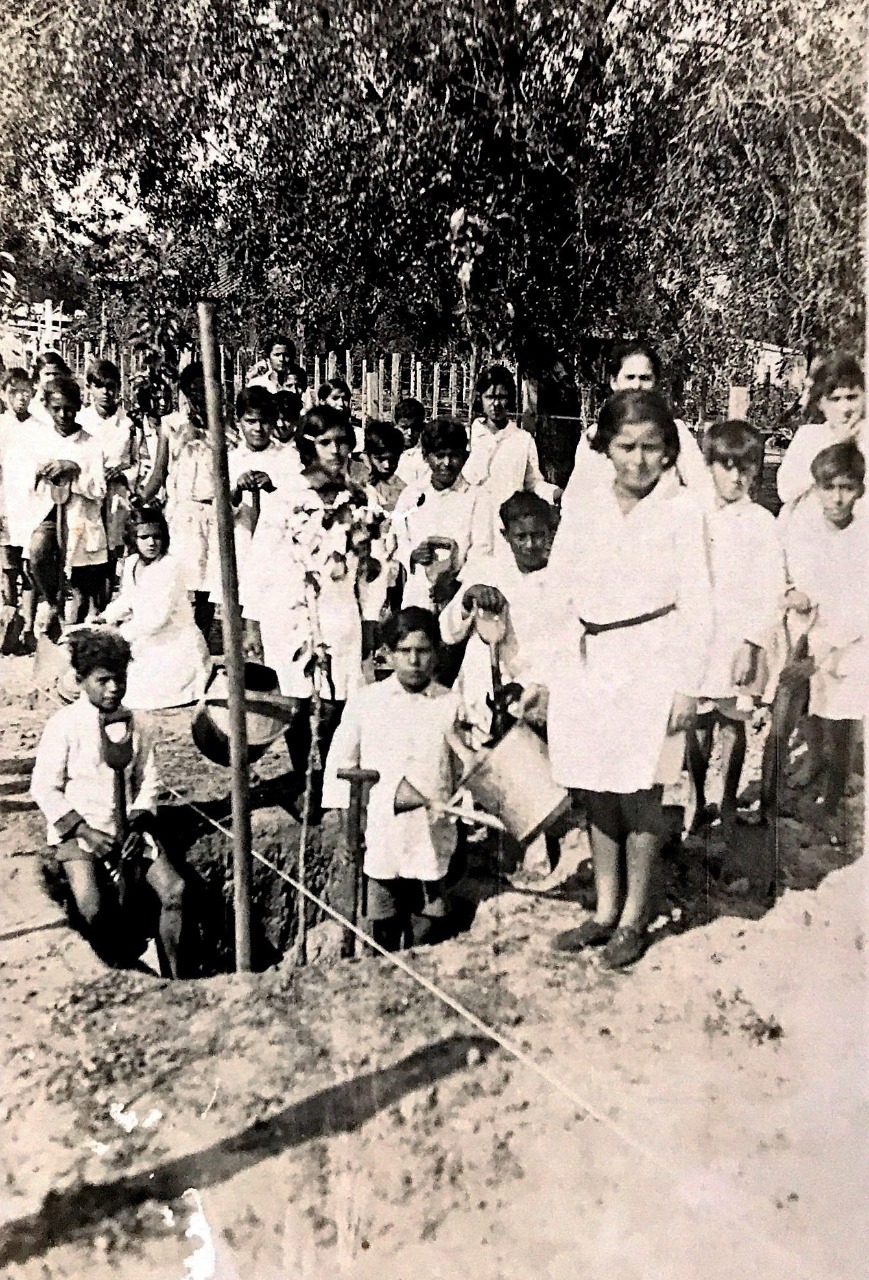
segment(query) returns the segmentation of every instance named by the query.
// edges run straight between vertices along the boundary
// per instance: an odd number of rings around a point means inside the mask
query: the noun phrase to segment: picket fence
[[[334,376],[344,379],[351,388],[353,413],[362,420],[393,417],[396,404],[403,398],[414,397],[424,405],[427,415],[433,417],[448,415],[466,419],[470,416],[475,370],[470,361],[424,360],[413,353],[389,353],[372,359],[347,350],[324,354],[304,350],[299,352],[299,363],[305,368],[310,386],[315,390]],[[133,379],[145,370],[141,356],[130,347],[109,343],[102,348],[89,342],[62,339],[58,347],[74,374],[84,382],[87,368],[94,359],[105,358],[113,361],[120,370],[123,397],[128,397]],[[257,364],[261,354],[246,348],[221,345],[219,364],[226,408],[231,417],[237,392],[244,386],[250,370]],[[514,363],[505,361],[517,381],[520,413],[526,411],[529,401],[527,385]],[[587,424],[593,411],[592,390],[580,387],[582,406],[580,422]],[[197,353],[187,352],[188,361]]]

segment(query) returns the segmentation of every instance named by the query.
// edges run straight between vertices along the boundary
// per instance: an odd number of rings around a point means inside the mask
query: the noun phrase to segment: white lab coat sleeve
[[[474,585],[472,574],[469,578],[463,571],[461,584],[458,592],[446,606],[439,617],[441,637],[445,644],[457,644],[466,638],[470,632],[473,622],[472,614],[465,615],[462,606],[462,600],[467,586]]]
[[[149,583],[146,579],[155,573],[155,569],[144,569],[146,583],[137,589],[132,587],[132,570],[130,574],[130,589],[127,598],[128,608],[132,609],[132,618],[122,626],[124,636],[131,644],[161,631],[169,626],[187,599],[187,591],[181,577],[180,567],[173,564],[172,572],[163,571]]]
[[[798,429],[783,457],[776,476],[776,484],[779,497],[783,504],[787,505],[797,501],[813,486],[814,482],[811,472],[811,464],[818,451],[818,433],[816,424],[806,424]]]
[[[469,550],[465,561],[493,555],[495,535],[495,522],[497,515],[493,509],[491,497],[486,486],[477,486],[471,521]]]
[[[350,784],[337,776],[338,770],[359,767],[361,747],[361,706],[364,696],[364,690],[349,698],[332,741],[325,766],[322,803],[324,808],[348,809],[350,796]],[[388,732],[388,725],[383,729]]]
[[[45,725],[37,751],[31,781],[30,793],[49,825],[63,830],[63,819],[75,812],[64,792],[68,781],[69,741],[63,719],[56,715]]]
[[[784,557],[775,529],[771,527],[768,534],[758,539],[751,565],[745,565],[751,588],[745,599],[744,628],[744,640],[763,648],[771,631],[776,624],[780,613],[779,602],[785,587],[785,570]]]
[[[555,486],[544,479],[540,470],[538,453],[535,440],[529,435],[528,439],[526,464],[524,480],[524,489],[532,491],[540,497],[552,504],[555,500]]]
[[[79,453],[76,459],[80,468],[79,474],[73,479],[70,486],[71,492],[91,501],[100,501],[106,496],[105,459],[103,448],[96,440],[92,440],[87,450]]]
[[[677,604],[681,628],[679,661],[680,671],[679,693],[696,697],[702,695],[702,683],[708,661],[713,634],[713,593],[708,553],[708,537],[703,514],[699,507],[685,502],[677,529],[674,548],[677,568]]]

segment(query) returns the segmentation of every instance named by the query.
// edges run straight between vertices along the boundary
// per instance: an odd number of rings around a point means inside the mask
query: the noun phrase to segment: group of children
[[[433,938],[449,910],[444,881],[456,854],[456,826],[437,806],[454,796],[458,778],[453,739],[482,750],[515,719],[526,720],[547,739],[553,779],[569,790],[591,840],[597,897],[595,914],[553,941],[564,952],[599,946],[602,965],[623,968],[643,954],[654,866],[666,834],[662,796],[687,762],[696,797],[693,833],[720,821],[726,844],[737,838],[737,822],[773,819],[790,737],[801,721],[807,745],[804,778],[821,773],[821,800],[831,839],[840,839],[839,809],[867,688],[863,524],[862,369],[844,356],[819,369],[810,403],[819,421],[800,428],[781,468],[779,520],[753,501],[765,452],[761,433],[741,421],[714,424],[700,446],[660,393],[658,355],[642,342],[615,351],[609,391],[592,438],[582,438],[565,494],[542,477],[533,436],[516,420],[516,386],[507,368],[491,365],[477,377],[470,427],[449,417],[426,421],[422,405],[411,399],[396,404],[393,422],[367,422],[362,439],[350,418],[350,389],[337,378],[319,389],[316,403],[300,414],[307,384],[291,343],[277,336],[267,343],[267,367],[239,394],[229,467],[246,653],[273,669],[294,716],[286,734],[296,791],[314,787],[313,813],[348,803],[338,772],[357,765],[381,775],[369,794],[365,862],[367,913],[375,938],[389,948]],[[204,641],[219,597],[213,478],[205,431],[203,369],[191,364],[180,375],[184,409],[164,417],[150,439],[127,420],[103,363],[88,378],[93,400],[86,423],[75,384],[61,369],[43,381],[41,419],[8,378],[0,450],[4,480],[24,463],[6,460],[17,433],[30,436],[33,499],[26,521],[7,518],[6,601],[13,606],[12,579],[35,582],[58,620],[57,581],[66,568],[75,594],[75,617],[100,623],[72,638],[73,662],[85,702],[103,712],[91,689],[94,669],[129,684],[128,706],[151,709],[193,701],[203,692],[210,668]],[[81,739],[84,767],[99,771],[100,785],[72,792],[63,780],[78,770],[67,747],[62,774],[48,728],[34,777],[34,794],[62,847],[112,866],[94,832],[124,848],[103,801],[113,767]],[[736,814],[748,721],[763,702],[771,707],[759,810]],[[150,880],[166,910],[164,953],[175,955],[177,884],[165,877],[158,845]],[[706,777],[714,734],[721,742],[725,792],[718,810],[706,804]],[[396,814],[395,793],[402,778],[428,803]],[[113,600],[122,511],[130,534],[118,593]],[[82,873],[69,879],[77,903]]]

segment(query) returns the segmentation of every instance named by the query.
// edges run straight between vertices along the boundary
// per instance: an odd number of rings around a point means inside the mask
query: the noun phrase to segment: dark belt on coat
[[[595,636],[611,631],[634,627],[662,618],[675,611],[677,607],[676,603],[671,603],[658,609],[629,618],[605,623],[594,623],[581,618],[579,620],[584,629],[580,644],[581,657],[586,658],[586,636]]]

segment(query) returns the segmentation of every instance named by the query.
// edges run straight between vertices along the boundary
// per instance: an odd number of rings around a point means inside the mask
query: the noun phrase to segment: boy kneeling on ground
[[[30,792],[47,821],[47,838],[65,874],[73,900],[76,923],[100,957],[110,963],[135,962],[144,947],[138,945],[142,936],[123,918],[132,907],[138,913],[150,889],[160,905],[157,947],[164,976],[178,977],[184,882],[153,835],[159,787],[153,739],[141,719],[123,707],[131,649],[125,638],[114,632],[86,629],[69,637],[72,665],[81,689],[79,700],[55,713],[44,728],[36,756]]]

